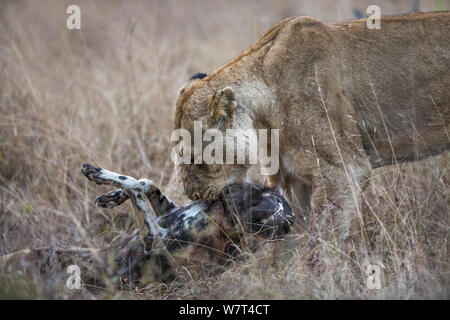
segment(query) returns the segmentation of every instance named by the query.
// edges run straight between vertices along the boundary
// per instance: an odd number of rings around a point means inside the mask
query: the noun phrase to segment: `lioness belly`
[[[357,21],[335,31],[335,37],[343,49],[339,60],[341,73],[343,92],[355,110],[358,128],[363,138],[364,147],[373,167],[377,167],[398,162],[418,160],[428,156],[438,154],[450,148],[450,40],[450,12],[442,13],[418,14],[409,18],[382,19],[380,30],[370,30],[362,23]]]

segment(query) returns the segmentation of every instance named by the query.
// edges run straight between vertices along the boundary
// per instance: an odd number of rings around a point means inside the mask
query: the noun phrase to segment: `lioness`
[[[322,214],[333,210],[333,226],[338,229],[337,240],[343,240],[347,237],[352,216],[359,208],[359,195],[370,177],[372,168],[414,160],[441,153],[450,148],[450,12],[431,12],[382,17],[380,29],[368,29],[365,19],[330,25],[306,16],[287,18],[273,27],[253,46],[212,74],[192,82],[180,91],[176,109],[175,128],[185,128],[193,134],[193,121],[201,121],[203,128],[216,128],[224,132],[228,128],[257,128],[280,129],[279,149],[280,167],[278,174],[270,176],[269,183],[283,189],[291,204],[303,217],[303,228],[309,224],[310,213]],[[225,185],[245,179],[249,165],[192,164],[180,163],[185,191],[190,198],[215,199]]]

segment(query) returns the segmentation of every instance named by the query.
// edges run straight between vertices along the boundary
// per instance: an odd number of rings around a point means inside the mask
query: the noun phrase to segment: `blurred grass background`
[[[387,0],[383,1],[325,0],[303,1],[298,0],[220,1],[193,0],[142,1],[49,1],[0,0],[0,255],[24,248],[51,245],[101,246],[118,240],[122,234],[134,228],[129,206],[107,211],[95,207],[93,200],[104,188],[90,185],[80,172],[81,164],[87,162],[134,176],[151,178],[171,197],[179,203],[185,200],[180,180],[170,160],[170,138],[178,90],[189,76],[197,72],[212,72],[250,46],[269,28],[283,18],[296,15],[310,15],[334,23],[361,17],[370,3],[379,5],[383,15],[416,11],[449,10],[449,0]],[[281,265],[274,263],[271,250],[246,257],[223,274],[192,279],[183,269],[174,285],[153,284],[132,292],[106,289],[93,293],[87,291],[73,292],[38,274],[23,276],[23,272],[4,273],[0,297],[69,298],[233,298],[449,298],[448,223],[448,175],[449,154],[419,162],[378,170],[365,197],[363,210],[366,233],[359,245],[365,255],[354,261],[324,242],[311,253],[302,244],[292,252],[293,257]],[[365,285],[364,259],[383,262],[383,286],[381,290],[368,290]],[[68,30],[66,9],[72,3],[81,7],[81,30]],[[324,268],[312,269],[305,262],[310,254],[316,254]]]

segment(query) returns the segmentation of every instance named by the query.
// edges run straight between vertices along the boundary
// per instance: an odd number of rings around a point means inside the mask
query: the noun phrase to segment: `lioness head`
[[[180,157],[184,157],[188,161],[183,161],[179,164],[185,191],[188,197],[194,200],[198,199],[213,200],[218,198],[222,189],[231,182],[244,182],[246,174],[247,166],[236,164],[224,164],[206,163],[201,157],[201,153],[196,152],[194,146],[195,135],[194,122],[201,123],[200,138],[196,141],[201,144],[203,150],[215,139],[211,137],[210,141],[203,141],[203,135],[207,129],[219,130],[225,138],[226,129],[232,128],[234,121],[237,104],[235,94],[232,88],[226,87],[219,89],[212,89],[212,85],[204,79],[198,77],[185,88],[181,89],[177,104],[175,119],[175,129],[184,129],[188,131],[191,138],[188,146],[184,143],[182,147],[176,151]],[[224,158],[226,154],[224,138],[222,152]],[[178,142],[173,142],[175,146]]]

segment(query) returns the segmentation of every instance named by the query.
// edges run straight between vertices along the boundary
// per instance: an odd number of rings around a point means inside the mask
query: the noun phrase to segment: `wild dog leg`
[[[114,197],[123,202],[126,194],[130,198],[136,211],[138,228],[139,230],[140,238],[146,250],[150,250],[153,246],[155,237],[164,237],[166,233],[166,230],[160,227],[156,221],[156,215],[153,213],[145,199],[145,186],[150,187],[150,182],[143,178],[141,182],[132,177],[123,175],[95,166],[88,164],[83,164],[82,171],[85,176],[90,180],[96,182],[97,184],[112,185],[122,188],[123,194],[122,194],[116,190],[109,194],[110,201]]]
[[[159,216],[175,208],[175,204],[163,194],[160,190],[151,180],[145,179],[140,179],[139,182],[143,186],[144,192],[149,200],[156,215]],[[118,189],[99,196],[98,196],[95,201],[98,206],[105,208],[112,208],[121,204],[130,198],[122,189]]]
[[[99,196],[95,199],[95,203],[100,207],[110,209],[119,205],[126,201],[130,198],[122,189],[117,189],[115,190]]]
[[[144,192],[149,200],[152,207],[157,216],[159,216],[163,214],[176,207],[174,203],[163,194],[160,190],[151,180],[147,179],[140,179],[139,182],[143,187]]]

